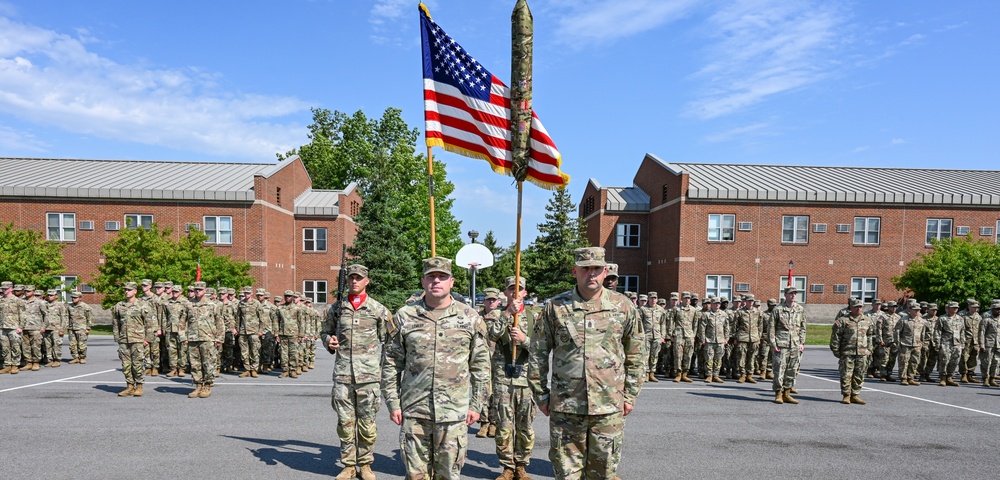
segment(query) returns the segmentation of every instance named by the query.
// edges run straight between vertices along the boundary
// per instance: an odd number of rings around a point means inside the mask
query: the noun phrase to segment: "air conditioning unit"
[[[845,284],[835,284],[834,287],[834,293],[837,294],[847,294],[848,292],[848,286]]]
[[[836,232],[839,233],[850,233],[851,229],[851,225],[849,224],[837,224],[836,228]]]
[[[823,293],[824,291],[824,284],[811,284],[810,287],[810,293]]]
[[[94,222],[92,221],[80,221],[79,226],[80,224],[80,230],[82,230],[89,231],[94,229]]]
[[[752,222],[739,222],[738,225],[738,231],[752,231]]]
[[[185,232],[189,232],[192,230],[196,230],[200,231],[201,229],[201,225],[197,223],[187,223],[185,227]]]
[[[970,232],[971,231],[971,227],[967,226],[959,226],[957,227],[956,228],[956,235],[961,236],[967,236]]]
[[[982,236],[987,236],[992,237],[994,234],[994,228],[992,227],[980,227],[979,231],[979,235]]]
[[[748,283],[736,283],[736,291],[739,292],[749,292],[750,290],[750,284]]]
[[[119,231],[121,227],[120,222],[116,221],[106,221],[105,224],[105,230],[108,231]]]
[[[93,287],[87,284],[80,284],[79,287],[81,293],[95,293],[96,291]]]
[[[813,232],[816,233],[826,233],[827,231],[827,226],[826,224],[814,223],[813,226]]]

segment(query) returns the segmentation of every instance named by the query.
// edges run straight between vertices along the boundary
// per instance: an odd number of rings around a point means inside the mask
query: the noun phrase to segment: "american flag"
[[[449,151],[489,162],[494,172],[506,175],[511,174],[512,164],[510,125],[510,92],[507,86],[469,54],[431,19],[425,7],[420,6],[422,44],[426,142],[428,147],[439,146]],[[531,126],[531,151],[527,174],[527,180],[541,187],[551,189],[562,188],[569,183],[570,177],[560,171],[561,155],[538,118],[533,111]]]

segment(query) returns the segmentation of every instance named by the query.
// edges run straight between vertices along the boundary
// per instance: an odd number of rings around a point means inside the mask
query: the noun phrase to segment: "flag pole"
[[[515,276],[515,298],[521,294],[520,282],[522,207],[523,182],[526,177],[530,154],[532,110],[532,93],[533,19],[526,0],[517,0],[512,13],[512,46],[510,96],[510,118],[512,174],[516,180],[517,190],[517,198]],[[511,345],[512,352],[511,363],[507,370],[516,372],[517,345],[512,340]],[[514,311],[511,330],[518,328],[518,311]]]
[[[432,146],[427,146],[428,170],[429,207],[430,221],[430,237],[431,257],[436,256],[436,240],[435,217],[434,185],[433,172],[433,165]]]

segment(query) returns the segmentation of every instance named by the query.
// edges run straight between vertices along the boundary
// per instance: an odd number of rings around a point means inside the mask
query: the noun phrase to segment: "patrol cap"
[[[979,308],[980,306],[979,302],[975,300],[972,301],[967,303],[968,308]]]
[[[642,301],[648,300],[648,296],[645,294],[642,294],[638,295],[638,300],[644,300]]]
[[[754,306],[761,306],[761,302],[758,300],[754,300],[753,303]]]
[[[657,292],[653,291],[651,291],[647,293],[650,298],[658,298],[658,296]]]
[[[852,297],[849,302],[849,307],[853,308],[854,307],[859,307],[863,306],[863,302],[861,299],[855,298]]]
[[[189,285],[187,288],[187,289],[189,292],[193,292],[195,289],[196,288],[192,285]]]
[[[35,290],[35,286],[33,285],[25,285],[24,290],[27,291],[33,291]]]
[[[666,299],[659,298],[657,302],[658,305],[666,305]]]
[[[991,303],[991,309],[1000,309],[1000,299],[993,299]]]
[[[749,301],[755,300],[755,296],[752,294],[747,294],[743,295],[743,300],[751,300]]]
[[[631,291],[625,291],[624,293],[628,298],[633,299],[637,299],[637,295],[635,292]]]
[[[208,287],[206,288],[205,289],[207,294],[214,294],[216,293],[216,289],[213,287]]]
[[[71,297],[74,298],[80,298],[82,297],[82,293],[77,291],[75,291],[71,293]]]
[[[271,296],[270,292],[265,292],[265,295],[269,297],[271,297]]]
[[[205,282],[197,281],[199,282],[194,282],[193,286],[192,284],[193,289],[198,290],[205,290],[206,288],[206,284]]]
[[[153,284],[153,283],[151,279],[143,279],[142,278],[141,283],[143,286],[152,286]]]
[[[681,295],[682,298],[692,298],[692,294],[690,292],[686,291],[683,291]]]
[[[175,284],[171,281],[165,281],[164,283],[163,281],[164,287],[168,288],[172,288],[174,285]]]
[[[777,301],[777,300],[773,298],[769,298],[766,303],[770,306],[776,306],[778,302]]]
[[[273,296],[273,301],[277,302],[282,300],[282,297],[278,296]]]
[[[444,273],[450,276],[452,273],[452,269],[451,260],[447,259],[447,258],[435,256],[423,260],[423,275],[435,272]]]
[[[124,290],[137,290],[137,284],[134,282],[128,282],[123,286]]]
[[[15,284],[13,288],[15,292],[16,291],[23,291],[24,289],[24,285],[22,284]]]
[[[877,298],[874,298],[871,303],[874,305],[880,305],[880,304],[884,303],[881,299]]]
[[[0,288],[4,289],[13,288],[13,286],[12,282],[8,281],[2,281],[4,282],[0,282]]]
[[[897,302],[895,301],[890,301],[886,303],[886,306],[889,307],[893,308],[897,307]]]
[[[346,272],[348,276],[357,275],[363,278],[368,278],[368,269],[366,266],[359,264],[353,264],[348,266]]]
[[[245,286],[241,288],[241,293],[244,294],[249,293],[253,293],[253,291],[252,287],[248,286]]]
[[[59,294],[57,293],[59,292],[55,289],[49,289],[46,293],[46,295],[50,296]]]
[[[922,308],[927,308],[929,305],[929,303],[925,301],[921,301],[920,303],[919,301],[919,307]]]
[[[951,301],[946,304],[946,308],[959,308],[959,305],[957,301]]]
[[[713,304],[720,303],[720,305],[725,297],[715,297],[709,296],[706,300]]]
[[[45,293],[45,291],[41,289],[35,289],[34,291],[34,295],[37,296],[43,296]]]
[[[153,283],[153,287],[156,288],[160,288],[164,287],[164,283],[159,281]]]
[[[267,293],[265,289],[263,288],[258,288],[256,291],[256,295],[267,295]]]
[[[574,250],[575,260],[575,266],[581,267],[596,266],[606,266],[605,255],[605,249],[602,247],[583,247]]]
[[[302,298],[302,296],[301,292],[297,291],[295,291],[294,294],[294,296],[298,298]]]
[[[517,277],[517,281],[515,282],[515,276],[508,276],[505,280],[505,289],[513,287],[516,282],[521,290],[526,289],[526,281],[524,277]]]
[[[784,292],[785,294],[792,293],[798,293],[799,291],[796,287],[792,286],[784,288]]]
[[[283,294],[285,296],[290,296],[294,297],[295,296],[295,292],[291,290],[285,290]]]
[[[698,293],[692,293],[691,296],[692,300],[698,300],[700,298]]]
[[[179,285],[174,285],[170,287],[172,292],[182,292],[183,290],[181,286]]]
[[[607,263],[607,273],[606,277],[618,277],[618,264],[614,263]]]
[[[230,287],[230,288],[227,289],[227,293],[233,295],[235,295],[237,292],[235,288]]]
[[[500,293],[498,289],[494,288],[488,288],[484,290],[484,299],[488,299],[493,300],[499,299]]]
[[[912,303],[910,304],[908,304],[908,309],[913,310],[918,310],[922,308],[920,305],[921,304]]]
[[[677,292],[671,292],[670,294],[670,298],[673,299],[678,299],[680,298],[680,294]]]
[[[937,310],[939,307],[937,303],[935,302],[930,302],[928,305],[928,309],[931,310],[929,309]]]

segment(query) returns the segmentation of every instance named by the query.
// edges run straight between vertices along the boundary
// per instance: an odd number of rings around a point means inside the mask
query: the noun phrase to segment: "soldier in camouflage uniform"
[[[604,288],[614,291],[616,291],[619,283],[618,264],[614,263],[607,263],[607,274],[603,284]]]
[[[58,290],[51,289],[47,291],[48,300],[46,319],[46,325],[42,331],[43,337],[43,342],[48,360],[47,366],[52,367],[59,367],[61,363],[62,345],[62,338],[65,333],[69,320],[69,314],[68,309],[65,303],[59,300]]]
[[[800,357],[805,347],[807,320],[802,306],[795,302],[798,291],[795,287],[786,287],[784,295],[784,302],[780,305],[776,306],[768,320],[768,329],[771,333],[769,340],[772,353],[772,366],[774,375],[773,386],[775,393],[775,403],[787,403],[796,404],[800,402],[791,397],[791,391],[794,387],[799,365]]]
[[[496,452],[503,471],[497,480],[531,480],[525,469],[530,462],[535,439],[532,423],[537,412],[528,382],[528,363],[530,343],[529,335],[533,330],[535,322],[535,313],[524,308],[523,299],[526,294],[526,283],[522,276],[516,281],[513,275],[506,279],[504,293],[507,299],[507,309],[489,312],[490,318],[487,322],[490,340],[496,344],[496,350],[493,356],[493,387],[497,408],[496,420],[499,426],[496,436]],[[518,316],[517,327],[513,328],[513,317],[516,312]]]
[[[679,302],[679,292],[672,292],[669,305],[665,299],[658,300],[662,312],[660,317],[659,326],[662,335],[661,344],[654,374],[667,375],[671,373],[673,369],[673,346],[671,333],[672,329],[672,321],[674,314],[674,308]]]
[[[208,398],[211,394],[211,390],[218,367],[218,349],[222,344],[225,332],[222,307],[206,298],[206,287],[205,282],[195,282],[193,286],[195,290],[195,299],[188,304],[185,316],[187,320],[186,330],[186,339],[189,349],[192,379],[196,388],[188,394],[188,398]]]
[[[602,288],[605,271],[605,249],[598,247],[576,248],[573,272],[576,282],[574,289],[558,295],[547,302],[532,334],[529,364],[529,382],[539,409],[549,417],[550,443],[549,456],[557,479],[574,478],[614,479],[621,456],[624,433],[624,419],[633,409],[645,376],[645,338],[641,323],[631,302],[624,295]]]
[[[367,267],[358,263],[347,266],[347,291],[344,303],[335,302],[328,310],[321,332],[322,343],[330,353],[336,355],[333,376],[334,384],[331,394],[331,404],[337,415],[337,431],[340,441],[340,459],[345,469],[336,476],[336,480],[348,480],[357,476],[363,480],[374,480],[375,476],[371,469],[374,458],[373,448],[377,437],[376,418],[382,395],[380,382],[382,377],[381,362],[390,314],[387,308],[367,294],[367,287],[370,281]]]
[[[309,323],[310,327],[309,334],[311,339],[307,341],[307,366],[310,370],[315,368],[316,344],[322,329],[322,324],[321,317],[318,311],[313,306],[312,299],[306,298],[306,304],[310,319]]]
[[[269,293],[265,291],[261,294],[262,289],[258,289],[257,299],[261,302],[264,317],[265,327],[264,334],[261,338],[260,364],[260,373],[267,374],[273,369],[277,327],[277,308],[276,303],[280,301],[280,297],[274,296],[272,302]]]
[[[899,320],[900,316],[896,311],[896,302],[889,302],[887,312],[882,316],[879,328],[878,338],[881,349],[881,356],[879,360],[880,367],[877,376],[887,382],[894,381],[891,374],[895,366],[896,358],[898,355],[898,347],[894,342],[892,334],[896,324]]]
[[[490,375],[490,360],[486,340],[486,324],[471,307],[452,298],[451,291],[454,281],[451,272],[451,261],[441,257],[423,259],[422,285],[424,296],[419,302],[403,306],[395,315],[388,326],[388,339],[382,374],[382,385],[391,420],[401,427],[400,439],[402,454],[408,479],[458,479],[466,457],[468,427],[478,420]]]
[[[119,391],[118,396],[143,396],[145,348],[154,338],[154,326],[156,322],[154,315],[147,303],[137,298],[137,286],[135,282],[129,282],[124,285],[125,299],[114,306],[112,310],[112,319],[113,335],[119,345],[118,353],[122,364],[122,369],[127,385],[126,389]]]
[[[146,367],[144,371],[144,375],[151,375],[155,376],[159,374],[160,358],[160,340],[163,334],[163,314],[159,296],[153,293],[153,282],[149,279],[141,279],[142,294],[140,299],[147,303],[153,316],[151,320],[153,323],[154,337],[145,348],[146,360]]]
[[[476,435],[477,438],[495,438],[497,430],[496,416],[497,412],[497,399],[493,391],[493,385],[492,378],[498,373],[491,370],[491,380],[487,386],[486,401],[480,414],[479,423],[479,429]],[[490,313],[500,308],[501,304],[500,295],[500,291],[495,288],[486,288],[484,291],[484,297],[483,304],[477,313],[486,322],[488,330],[492,319]],[[487,344],[490,354],[491,360],[495,356],[495,342],[488,339]]]
[[[702,339],[705,352],[706,364],[705,382],[725,383],[719,376],[724,352],[724,347],[731,335],[730,328],[729,315],[719,308],[723,299],[716,297],[710,297],[710,310],[699,315],[697,338]]]
[[[220,300],[223,318],[223,322],[225,330],[223,343],[220,351],[219,366],[220,372],[231,372],[235,371],[235,350],[236,340],[238,333],[236,320],[237,308],[235,300],[235,289],[225,287],[219,289]]]
[[[980,323],[978,333],[980,350],[981,369],[983,377],[983,386],[998,387],[997,378],[1000,367],[1000,299],[994,299],[991,303],[991,309],[983,317]]]
[[[924,381],[931,382],[931,374],[937,364],[938,354],[937,346],[934,342],[934,337],[933,333],[937,320],[938,303],[932,302],[928,304],[928,308],[924,318],[927,323],[928,334],[922,347],[918,373]]]
[[[867,361],[868,369],[866,378],[874,378],[875,374],[879,368],[879,364],[875,360],[880,360],[881,357],[876,353],[881,347],[878,341],[868,349],[868,357]],[[882,310],[883,301],[878,298],[874,298],[871,304],[871,308],[865,313],[876,327],[876,330],[881,324],[885,314]]]
[[[280,362],[282,373],[278,378],[298,378],[298,360],[297,353],[302,327],[301,312],[294,303],[295,292],[287,289],[284,293],[284,302],[277,308],[278,334],[280,341]]]
[[[3,281],[0,285],[3,297],[0,301],[0,349],[2,353],[3,366],[0,370],[0,374],[18,374],[22,355],[21,344],[21,336],[23,325],[23,316],[25,309],[23,301],[14,295],[14,285],[9,281]]]
[[[976,382],[975,375],[975,371],[978,362],[979,344],[978,332],[982,317],[979,313],[979,302],[971,298],[967,304],[967,312],[963,317],[965,326],[964,331],[965,344],[963,349],[962,358],[960,365],[961,381],[967,383],[971,383]]]
[[[72,292],[71,297],[71,302],[68,308],[68,326],[69,346],[72,359],[69,364],[86,364],[87,344],[90,331],[93,325],[92,307],[88,304],[82,301],[82,294],[79,292]]]
[[[39,294],[40,290],[36,291],[33,285],[26,285],[24,292],[24,306],[22,336],[22,351],[26,370],[36,371],[40,369],[42,340],[41,329],[45,326],[47,310],[46,303],[35,295]]]
[[[958,315],[959,303],[951,300],[946,306],[946,315],[939,316],[934,328],[934,343],[939,347],[939,357],[938,370],[940,379],[939,386],[960,386],[952,377],[962,359],[962,350],[965,342],[964,335],[965,324],[964,318]]]
[[[660,329],[661,325],[662,310],[658,305],[658,292],[652,291],[648,293],[648,302],[645,307],[639,309],[639,317],[640,317],[647,344],[646,349],[648,354],[646,370],[647,372],[646,381],[653,382],[658,382],[659,380],[655,378],[655,369],[664,334]]]
[[[868,403],[859,397],[866,376],[868,353],[875,339],[876,328],[870,317],[862,313],[863,303],[860,299],[852,298],[849,304],[849,314],[845,316],[837,316],[831,330],[830,348],[835,357],[839,359],[839,368],[841,392],[843,396],[841,403],[863,405]]]
[[[693,382],[688,376],[694,351],[694,342],[697,325],[697,317],[700,311],[691,305],[692,293],[684,291],[681,296],[681,305],[676,308],[674,315],[673,331],[671,333],[675,351],[674,366],[674,382]]]
[[[182,288],[178,285],[173,285],[170,297],[163,305],[165,316],[165,330],[164,335],[167,339],[168,372],[166,377],[185,377],[185,370],[188,365],[188,346],[186,342],[187,312],[188,301],[182,297]]]
[[[920,362],[920,354],[924,341],[930,334],[931,329],[920,313],[920,306],[911,304],[906,315],[902,316],[896,324],[893,333],[893,339],[898,348],[898,359],[901,385],[920,385],[915,379],[917,373],[917,368]]]
[[[757,360],[757,364],[760,370],[758,373],[762,379],[768,380],[773,379],[771,356],[772,351],[770,347],[770,333],[768,320],[775,307],[777,306],[777,300],[770,297],[767,301],[767,308],[762,313],[762,318],[761,341],[758,349]]]
[[[237,306],[237,317],[239,336],[239,346],[245,371],[240,374],[240,378],[252,377],[257,379],[260,366],[260,342],[265,330],[266,318],[261,303],[253,295],[252,287],[246,286],[241,291],[242,297]]]
[[[753,295],[748,295],[748,305],[736,312],[734,324],[733,339],[736,361],[736,368],[739,375],[738,383],[758,383],[753,377],[755,372],[760,370],[756,362],[758,350],[760,346],[763,318],[758,306],[753,305],[754,299]]]

